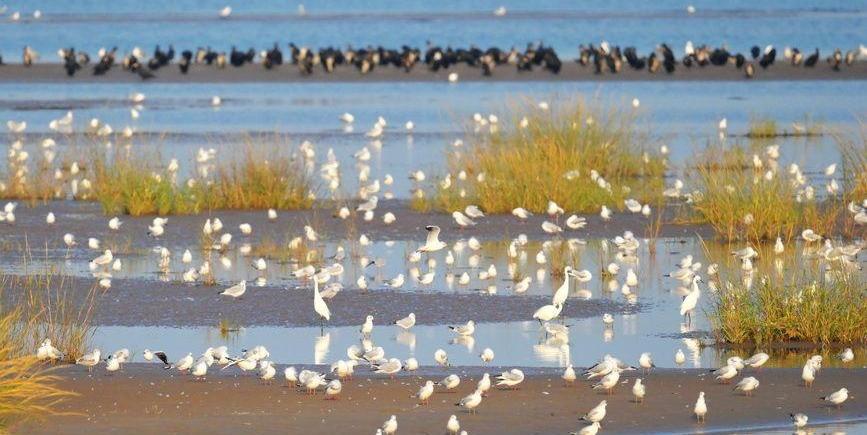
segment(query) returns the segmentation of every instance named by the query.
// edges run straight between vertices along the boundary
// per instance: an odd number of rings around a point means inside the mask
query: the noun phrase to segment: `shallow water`
[[[157,154],[166,165],[171,158],[179,159],[182,177],[190,173],[196,149],[202,147],[218,149],[218,158],[228,161],[249,151],[293,153],[301,142],[309,139],[315,146],[317,162],[322,163],[329,148],[334,150],[344,172],[342,189],[353,193],[358,187],[353,154],[365,146],[371,151],[371,180],[393,175],[395,183],[383,188],[398,198],[409,198],[412,185],[405,175],[416,169],[442,174],[445,170],[445,156],[454,140],[465,137],[464,126],[474,113],[496,113],[507,123],[506,106],[526,100],[560,102],[582,98],[617,107],[627,107],[634,96],[640,99],[639,128],[651,134],[651,146],[668,145],[673,165],[686,163],[711,140],[716,141],[718,119],[727,117],[730,134],[746,133],[750,119],[767,117],[776,120],[780,129],[792,131],[792,123],[818,123],[832,131],[857,136],[860,120],[867,114],[867,102],[859,96],[867,94],[867,81],[821,81],[817,82],[544,83],[461,83],[456,86],[437,83],[199,84],[41,84],[35,87],[0,83],[0,118],[28,121],[28,135],[23,138],[26,149],[37,155],[42,138],[49,135],[48,122],[74,110],[76,131],[83,131],[92,117],[107,123],[119,132],[127,125],[148,136],[133,138],[131,152],[152,158]],[[798,163],[810,178],[821,179],[819,171],[829,164],[840,161],[840,154],[831,136],[816,138],[780,138],[758,146],[775,143],[781,145],[781,164]],[[51,135],[58,143],[60,158],[79,149],[70,145],[93,143],[88,138]],[[390,123],[378,145],[363,136],[380,115]],[[130,119],[128,94],[139,91],[146,93],[139,120]],[[346,132],[337,116],[348,111],[356,117],[353,132]],[[212,95],[221,95],[224,104],[217,108],[209,106]],[[416,125],[412,135],[407,134],[402,125],[411,120]],[[728,137],[727,143],[744,143],[743,139]]]
[[[455,365],[480,365],[478,354],[487,346],[495,350],[498,365],[555,367],[568,365],[587,366],[608,353],[635,364],[641,352],[652,352],[659,367],[675,367],[674,354],[679,348],[686,354],[688,367],[716,367],[730,355],[744,353],[703,347],[708,340],[709,321],[700,311],[710,308],[707,301],[713,296],[707,293],[691,324],[684,323],[678,312],[683,291],[678,283],[664,276],[685,253],[696,252],[696,261],[706,262],[698,241],[667,239],[657,242],[657,255],[650,255],[646,247],[641,249],[635,264],[621,264],[620,283],[600,280],[599,271],[613,258],[613,253],[604,254],[597,240],[573,252],[571,258],[578,269],[586,268],[594,274],[593,281],[585,285],[572,282],[570,303],[580,304],[580,298],[574,298],[579,289],[591,290],[592,297],[623,301],[621,287],[627,268],[634,267],[640,284],[632,289],[643,309],[633,314],[616,314],[612,328],[605,327],[600,318],[567,319],[565,323],[571,326],[569,339],[565,341],[546,337],[536,321],[479,324],[473,339],[462,343],[451,343],[455,336],[443,325],[414,327],[410,333],[403,333],[389,323],[396,319],[375,319],[374,343],[384,347],[388,355],[404,359],[414,355],[424,364],[432,364],[433,351],[441,347],[449,352]],[[173,355],[225,344],[236,350],[258,344],[267,345],[276,361],[290,363],[328,363],[345,356],[345,348],[360,341],[357,327],[326,327],[324,339],[319,328],[252,327],[221,334],[217,324],[221,321],[232,327],[243,326],[245,320],[229,317],[214,320],[214,327],[188,328],[133,327],[104,326],[97,329],[93,344],[108,349],[132,345],[163,349]],[[498,295],[512,295],[511,282],[506,279],[507,261],[504,243],[485,243],[479,253],[466,252],[457,255],[455,265],[448,269],[456,275],[466,270],[473,278],[469,285],[449,284],[441,271],[431,285],[422,285],[409,278],[401,291],[440,292],[485,292],[493,285]],[[363,271],[371,281],[371,288],[383,288],[382,282],[414,267],[403,259],[411,244],[396,242],[391,247],[381,242],[368,247],[369,258],[377,258],[383,265],[379,272]],[[550,278],[549,265],[538,265],[534,259],[538,243],[531,243],[523,252],[529,253],[526,259],[517,260],[520,275],[535,277],[527,294],[550,295],[563,281]],[[779,279],[782,270],[791,270],[800,264],[810,267],[811,261],[792,254],[778,267],[769,252],[762,252],[769,260],[757,263],[756,281],[763,274]],[[124,259],[124,270],[117,277],[152,277],[156,272],[156,258],[142,258],[136,260]],[[806,357],[819,351],[772,351],[773,358],[769,365],[786,367],[801,366]],[[256,274],[245,265],[250,261],[241,257],[231,270],[218,268],[217,278],[227,284]],[[270,268],[271,284],[289,285],[290,291],[309,288],[309,284],[288,279],[288,265]],[[732,269],[726,246],[710,244],[708,250],[715,260],[723,259],[723,270]],[[348,259],[342,280],[353,291],[355,279],[360,270]],[[497,265],[501,278],[481,281],[475,275],[490,264]],[[867,363],[867,348],[857,348],[855,365]],[[84,263],[71,263],[68,270],[75,274],[87,275]],[[478,254],[481,267],[467,267],[468,257]],[[838,364],[829,350],[825,352],[829,366]],[[496,309],[495,295],[489,308]],[[737,271],[725,275],[737,278]],[[435,259],[443,264],[442,254]]]
[[[688,38],[700,43],[725,44],[736,50],[747,50],[753,45],[790,44],[807,49],[853,48],[867,40],[867,3],[861,0],[844,3],[810,0],[749,2],[743,1],[720,3],[707,0],[685,2],[674,0],[634,4],[623,0],[603,3],[558,0],[529,3],[512,0],[487,0],[479,2],[450,1],[418,4],[388,0],[376,0],[368,2],[312,2],[305,4],[308,17],[297,17],[298,3],[279,0],[262,0],[232,4],[233,14],[230,20],[218,20],[218,11],[226,5],[225,1],[159,1],[143,3],[129,0],[107,3],[86,1],[59,4],[50,0],[10,1],[8,14],[0,18],[0,30],[5,36],[0,44],[0,53],[17,60],[22,46],[30,45],[53,61],[59,42],[92,52],[102,46],[118,45],[123,52],[137,45],[150,52],[155,44],[172,44],[181,49],[210,45],[220,50],[229,50],[230,46],[265,48],[275,41],[285,44],[290,41],[315,47],[378,44],[393,47],[408,44],[422,47],[428,39],[439,44],[460,46],[493,44],[507,48],[541,40],[557,49],[565,56],[575,57],[579,43],[595,42],[604,39],[623,45],[635,45],[646,51],[659,43],[668,42],[678,49]],[[496,19],[491,12],[504,5],[509,12],[506,17]],[[22,12],[22,22],[12,23],[7,16],[14,11]],[[35,9],[43,11],[43,18],[36,21],[29,18]],[[686,13],[686,4],[695,5],[697,13],[691,16]]]

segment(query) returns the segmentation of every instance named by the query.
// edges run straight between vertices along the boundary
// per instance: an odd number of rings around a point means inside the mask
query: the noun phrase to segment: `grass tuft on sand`
[[[22,354],[21,345],[26,332],[22,330],[22,325],[33,325],[33,319],[26,319],[19,308],[0,315],[0,430],[6,431],[13,424],[28,420],[36,420],[57,414],[56,405],[76,394],[57,387],[58,377],[51,374],[51,368],[38,361],[33,354]]]
[[[549,200],[553,200],[569,212],[598,213],[602,205],[621,210],[625,199],[633,197],[644,203],[658,196],[662,190],[662,179],[666,166],[665,159],[648,145],[648,136],[637,131],[635,113],[595,107],[582,101],[578,101],[559,110],[541,110],[534,106],[514,109],[508,126],[496,124],[476,125],[480,131],[468,134],[466,147],[459,147],[448,155],[449,174],[413,197],[412,208],[422,211],[435,210],[450,212],[474,203],[488,213],[508,213],[518,205],[538,214],[546,209]]]
[[[66,361],[72,361],[79,356],[91,334],[88,318],[80,318],[82,312],[72,308],[65,293],[60,289],[63,285],[49,279],[49,274],[17,278],[5,276],[0,281],[0,289],[7,293],[13,289],[20,294],[20,300],[9,299],[5,294],[0,309],[0,431],[14,424],[27,420],[39,419],[56,414],[56,404],[77,394],[57,388],[58,377],[52,374],[52,369],[44,363],[37,360],[35,354],[38,344],[46,337],[51,338],[54,345],[66,353]]]

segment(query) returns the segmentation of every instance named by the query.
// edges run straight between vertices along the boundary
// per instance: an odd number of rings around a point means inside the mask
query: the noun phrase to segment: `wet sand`
[[[229,320],[245,326],[319,326],[319,318],[313,311],[312,283],[299,283],[299,288],[248,286],[245,296],[237,300],[217,294],[227,286],[191,285],[140,279],[120,279],[114,278],[110,290],[100,291],[93,316],[93,324],[99,326],[169,326],[174,327],[217,326],[221,320]],[[425,325],[460,324],[472,319],[477,322],[533,321],[532,315],[539,307],[550,303],[549,296],[467,294],[436,292],[420,292],[377,290],[365,292],[348,286],[328,302],[333,317],[327,326],[356,326],[362,324],[367,314],[373,314],[378,325],[390,324],[412,312],[419,313],[417,323]],[[643,308],[641,304],[628,304],[605,299],[578,300],[570,299],[562,311],[565,318],[598,317],[605,313],[620,314],[634,313]],[[65,277],[63,285],[74,304],[85,304],[95,279]],[[5,301],[12,301],[21,291],[10,285],[0,298]],[[498,283],[505,289],[506,283]]]
[[[188,74],[181,74],[177,65],[170,65],[154,72],[155,76],[147,82],[176,83],[283,82],[303,83],[313,82],[446,82],[450,73],[457,72],[461,81],[661,81],[722,81],[747,80],[743,70],[736,69],[733,65],[718,67],[712,66],[687,68],[681,65],[671,74],[660,72],[653,74],[645,70],[636,70],[626,67],[618,74],[595,74],[592,66],[582,66],[573,60],[564,60],[562,71],[558,75],[538,68],[531,72],[518,72],[514,66],[504,65],[496,68],[490,77],[483,76],[481,69],[462,65],[456,65],[447,70],[431,71],[424,66],[418,66],[409,73],[395,67],[378,67],[368,74],[362,75],[353,67],[338,67],[332,74],[325,73],[320,67],[316,67],[311,75],[303,75],[296,66],[285,64],[267,71],[262,65],[247,65],[238,68],[229,66],[223,69],[205,65],[192,65]],[[103,76],[92,76],[92,64],[70,78],[60,64],[45,63],[26,67],[20,64],[0,65],[0,83],[134,83],[143,81],[138,75],[116,67]],[[822,59],[814,68],[807,68],[780,62],[765,69],[756,66],[756,74],[752,80],[860,80],[867,79],[867,62],[859,61],[850,66],[843,65],[838,72]]]
[[[789,412],[805,412],[812,426],[826,422],[854,421],[867,419],[867,383],[863,382],[867,369],[822,369],[812,389],[800,386],[800,369],[769,369],[747,372],[762,382],[752,398],[733,393],[731,385],[716,384],[705,369],[666,369],[644,376],[648,396],[643,404],[634,403],[630,391],[636,372],[626,373],[612,396],[591,390],[588,381],[579,381],[575,386],[565,387],[560,378],[561,369],[527,369],[527,378],[517,391],[492,390],[472,416],[453,405],[472,391],[483,370],[497,375],[501,368],[424,368],[418,374],[403,374],[393,381],[383,377],[372,378],[359,368],[355,379],[344,381],[340,400],[324,401],[322,393],[310,397],[285,385],[285,381],[265,386],[254,375],[241,375],[235,367],[221,372],[215,365],[206,381],[196,382],[174,371],[166,372],[158,364],[130,364],[120,373],[107,377],[101,367],[90,376],[83,367],[61,367],[57,372],[62,378],[60,385],[81,395],[60,405],[60,410],[82,415],[53,417],[42,423],[28,423],[15,428],[20,433],[51,433],[88,434],[104,432],[134,433],[303,433],[307,434],[372,433],[392,414],[397,416],[401,434],[441,434],[450,415],[457,414],[462,428],[472,434],[565,434],[584,426],[577,419],[602,400],[608,400],[607,415],[603,423],[604,433],[686,433],[748,429],[791,428]],[[435,393],[428,405],[418,406],[411,396],[426,379],[438,381],[448,373],[459,373],[463,379],[456,393]],[[839,409],[827,406],[818,398],[846,386],[854,396]],[[709,410],[705,425],[697,424],[691,411],[699,391],[705,391]]]

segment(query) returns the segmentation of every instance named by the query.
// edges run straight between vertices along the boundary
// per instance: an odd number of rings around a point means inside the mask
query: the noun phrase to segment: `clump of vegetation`
[[[751,119],[750,122],[747,136],[753,138],[773,138],[778,136],[778,127],[776,121],[772,119]]]
[[[843,179],[845,198],[847,202],[852,201],[859,203],[867,198],[867,136],[863,136],[860,145],[854,141],[839,137],[835,137],[842,154]]]
[[[633,198],[645,202],[659,195],[662,189],[662,179],[666,166],[665,158],[649,147],[647,136],[637,131],[634,114],[611,109],[599,110],[580,101],[560,112],[535,109],[514,110],[512,128],[488,128],[489,132],[469,134],[466,147],[448,155],[449,174],[422,194],[415,195],[411,205],[418,210],[454,211],[474,203],[489,213],[505,213],[519,206],[534,212],[543,212],[551,199],[570,212],[598,212],[602,205],[622,209],[624,199]]]
[[[748,145],[737,143],[730,145],[720,141],[715,141],[707,144],[706,146],[696,157],[695,167],[709,171],[746,169],[752,167],[752,155],[758,153],[758,147],[752,144]]]
[[[727,240],[747,240],[755,242],[774,239],[778,237],[788,240],[807,227],[823,234],[832,233],[842,210],[842,204],[838,199],[830,198],[819,201],[813,188],[804,180],[798,181],[798,176],[790,176],[771,169],[740,170],[735,169],[711,170],[701,167],[697,172],[698,195],[694,196],[693,211],[701,222],[708,222],[719,236]]]
[[[867,291],[861,274],[844,274],[834,281],[801,279],[791,283],[776,283],[766,277],[759,280],[754,288],[748,288],[739,283],[726,286],[716,295],[709,316],[714,331],[718,340],[733,344],[765,344],[796,341],[823,344],[867,344],[867,313],[862,308],[867,301]]]
[[[311,183],[302,165],[291,159],[277,156],[270,158],[258,158],[249,155],[244,161],[231,163],[219,168],[215,181],[208,190],[212,190],[207,197],[210,208],[229,209],[305,209],[312,206]]]
[[[312,207],[312,181],[301,162],[279,154],[267,156],[248,151],[242,161],[228,163],[214,167],[200,164],[196,176],[185,181],[178,181],[177,168],[148,165],[143,165],[140,157],[116,155],[111,157],[101,156],[95,159],[93,189],[95,199],[100,202],[106,214],[129,214],[135,216],[153,214],[163,215],[200,213],[207,210],[226,209],[301,209]],[[158,158],[149,160],[159,162]]]
[[[168,169],[150,167],[142,164],[140,160],[122,156],[109,159],[104,158],[94,159],[94,178],[93,189],[94,197],[101,205],[105,214],[128,214],[134,216],[153,214],[165,215],[199,213],[204,207],[204,191],[194,185],[178,184]]]
[[[59,378],[51,374],[51,369],[36,359],[35,355],[22,353],[22,346],[27,340],[28,333],[23,329],[27,326],[35,326],[34,319],[27,319],[20,308],[0,313],[0,429],[7,429],[10,425],[23,421],[43,418],[57,413],[55,408],[58,403],[77,394],[62,389],[57,386]]]
[[[63,198],[66,194],[63,183],[69,176],[69,171],[55,164],[57,154],[53,147],[43,147],[42,152],[28,151],[19,142],[15,142],[10,147],[7,156],[6,172],[0,179],[0,198],[12,200],[37,201],[47,201],[53,199]]]
[[[45,271],[33,274],[3,276],[0,280],[0,288],[4,294],[4,299],[21,311],[20,315],[28,320],[26,327],[20,334],[20,349],[35,350],[44,339],[48,338],[52,340],[53,345],[62,351],[66,362],[73,362],[85,353],[94,332],[91,321],[97,303],[98,289],[95,285],[90,288],[80,303],[74,303],[71,289],[66,277],[50,271]]]
[[[789,239],[807,227],[821,234],[836,234],[846,237],[856,237],[861,229],[850,219],[845,219],[847,203],[861,204],[867,195],[867,142],[859,144],[847,138],[836,137],[843,159],[836,169],[828,167],[829,175],[819,174],[814,181],[795,164],[783,168],[779,162],[780,150],[778,145],[762,146],[754,142],[744,145],[709,144],[697,158],[697,163],[689,179],[698,189],[690,194],[692,207],[678,217],[680,222],[709,223],[721,238],[729,240],[746,240],[754,242],[778,238]]]
[[[89,320],[93,305],[92,297],[81,309],[73,307],[62,283],[54,280],[51,273],[21,277],[4,276],[0,281],[3,302],[0,306],[0,430],[7,428],[12,424],[31,419],[40,419],[58,412],[54,409],[58,403],[76,394],[57,387],[59,378],[52,374],[52,368],[37,360],[34,352],[43,339],[51,338],[54,345],[65,352],[65,360],[72,361],[80,355],[92,333]]]
[[[767,118],[754,118],[750,120],[748,132],[745,136],[755,139],[769,139],[779,137],[805,137],[818,136],[822,134],[822,128],[820,123],[814,122],[807,117],[803,122],[793,122],[790,130],[780,127],[775,120]]]

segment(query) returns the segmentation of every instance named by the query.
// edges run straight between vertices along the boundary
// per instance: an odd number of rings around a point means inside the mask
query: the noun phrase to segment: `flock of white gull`
[[[361,346],[353,345],[347,349],[347,359],[334,362],[328,373],[286,367],[283,374],[289,384],[303,388],[311,394],[322,388],[327,399],[338,399],[343,389],[341,380],[351,376],[358,365],[365,366],[377,374],[393,376],[401,372],[417,370],[421,363],[415,358],[402,359],[386,356],[384,348],[374,345],[370,338],[374,327],[374,316],[368,316],[360,328]],[[256,372],[263,381],[270,383],[277,375],[277,368],[265,346],[257,346],[232,356],[226,346],[208,349],[196,358],[191,352],[171,364],[165,352],[144,350],[145,361],[159,360],[166,368],[188,373],[196,379],[204,379],[215,363],[223,370],[235,367],[243,372]],[[568,341],[569,328],[558,320],[569,298],[591,298],[590,291],[572,288],[570,282],[587,283],[593,279],[593,272],[566,266],[563,271],[564,283],[554,291],[550,303],[539,307],[532,316],[547,334]],[[332,318],[328,304],[343,287],[339,282],[329,282],[343,273],[344,248],[338,247],[333,264],[319,267],[307,263],[293,272],[295,278],[312,281],[312,309],[323,324]],[[603,248],[615,250],[615,260],[603,268],[605,278],[623,277],[623,286],[614,279],[610,291],[620,290],[626,300],[634,302],[637,297],[633,290],[640,282],[634,267],[641,240],[627,230],[623,235],[603,242]],[[410,264],[422,264],[426,255],[427,273],[414,266],[408,273],[417,283],[428,284],[435,278],[437,261],[431,254],[445,251],[445,263],[450,266],[455,263],[455,254],[467,248],[478,251],[480,244],[474,237],[450,245],[440,239],[440,226],[426,226],[426,239],[407,259]],[[703,265],[688,254],[667,276],[679,284],[682,297],[680,315],[691,321],[700,299]],[[640,369],[649,372],[655,365],[649,353],[642,353],[635,368],[610,355],[583,372],[586,379],[597,380],[591,387],[611,394],[621,382],[621,372]],[[808,228],[801,235],[805,248],[813,258],[857,268],[856,257],[862,248],[862,244],[836,245]],[[517,388],[525,379],[523,372],[516,368],[503,372],[492,380],[486,372],[473,391],[455,405],[475,413],[492,387]],[[87,247],[102,253],[88,263],[101,288],[110,289],[112,273],[123,270],[121,260],[108,249],[101,249],[100,239],[89,237]],[[585,218],[573,214],[564,219],[565,230],[559,222],[565,212],[555,201],[549,201],[547,212],[550,218],[540,225],[544,232],[557,239],[588,224]],[[107,355],[95,349],[75,361],[91,370],[102,363],[109,373],[119,370],[134,357],[127,348]],[[747,359],[733,357],[713,373],[719,382],[729,382],[749,368],[760,368],[770,359],[766,353],[759,353]],[[221,253],[229,250],[234,238],[219,218],[208,218],[202,230],[211,248]],[[373,220],[378,206],[379,180],[359,188],[360,203],[354,211],[368,222]],[[437,382],[427,380],[414,397],[422,404],[427,402],[436,389],[454,390],[462,383],[458,374],[450,374]],[[193,255],[187,248],[180,258],[187,269],[181,274],[183,282],[195,282],[212,276],[210,258],[197,267],[191,267]],[[581,418],[590,424],[581,428],[579,434],[596,434],[606,414],[607,401],[603,401]],[[452,213],[455,224],[461,228],[474,226],[486,214],[478,207],[472,205]],[[752,246],[731,252],[740,262],[745,279],[751,279],[754,260],[759,254]],[[805,385],[810,386],[821,369],[822,356],[808,358],[801,374]],[[46,338],[35,354],[42,360],[60,360],[65,355]],[[331,149],[321,172],[334,185],[339,185],[338,164]],[[508,244],[508,258],[526,257],[527,236],[522,235]],[[148,227],[148,236],[158,239],[165,234],[169,218],[155,217]],[[734,388],[749,396],[759,388],[760,382],[755,376],[747,376],[738,382]],[[242,298],[247,290],[247,281],[242,281],[225,289],[220,295],[233,299]],[[867,203],[848,205],[856,224],[867,224]],[[367,181],[371,169],[363,163],[371,157],[366,147],[354,155],[360,164],[360,180]],[[479,280],[485,282],[496,277],[498,272],[492,263],[487,269],[474,258]],[[214,151],[200,150],[197,158],[199,175],[207,176],[207,163],[213,159]],[[628,212],[650,216],[650,207],[630,198],[623,206]],[[319,240],[319,236],[312,226],[305,226],[303,235],[290,242],[290,246]],[[695,402],[694,415],[702,422],[709,410],[703,391]],[[845,387],[821,399],[840,407],[849,397]],[[172,253],[165,247],[157,247],[160,271],[170,269]],[[465,324],[449,327],[457,336],[472,337],[476,324],[471,320]],[[404,330],[412,329],[416,322],[415,313],[409,313],[404,319],[392,319],[391,323]],[[10,149],[10,162],[27,162],[27,157],[19,141]],[[0,221],[14,224],[16,203],[7,203],[0,215]],[[437,366],[450,367],[446,350],[437,349],[432,360]],[[397,419],[392,415],[376,433],[393,434],[397,429]],[[646,389],[640,377],[631,388],[637,402],[644,400]],[[402,273],[383,282],[386,287],[400,289],[407,279]],[[387,123],[381,118],[367,135],[374,139],[381,137]],[[528,276],[514,283],[512,290],[520,294],[529,288],[532,278]],[[563,373],[562,379],[571,385],[579,377],[570,364]],[[52,122],[52,129],[68,128],[72,121],[72,114]],[[111,135],[110,127],[95,120],[90,124],[99,135]],[[496,125],[495,116],[475,116],[477,126]],[[75,235],[68,233],[63,236],[63,242],[69,250],[79,245]],[[461,433],[457,417],[453,414],[446,425],[450,433]],[[679,181],[665,192],[667,196],[682,196],[683,183]],[[252,269],[262,272],[269,267],[264,257],[252,261]],[[494,351],[487,347],[479,356],[484,365],[494,360]],[[459,276],[448,273],[449,282],[469,283],[470,277],[466,272]],[[528,219],[532,213],[518,206],[511,213],[518,219]],[[796,427],[804,427],[808,416],[799,413],[791,416]],[[109,230],[119,231],[124,223],[116,216],[108,221]],[[27,125],[10,121],[9,128],[13,133],[22,133]],[[854,360],[853,350],[847,349],[839,355],[843,363]],[[769,147],[766,161],[772,162],[779,157],[778,148]],[[716,276],[720,267],[717,263],[705,267],[706,276]],[[336,215],[345,220],[354,214],[348,207],[342,207]],[[243,235],[252,234],[253,227],[243,222],[237,230]],[[47,225],[56,225],[60,219],[49,211],[45,219]],[[391,211],[382,216],[383,224],[393,223],[397,218]],[[536,254],[536,263],[543,265],[548,262],[543,249]],[[599,216],[610,221],[614,212],[603,206]],[[614,315],[606,314],[601,318],[606,327],[613,327]],[[778,237],[773,252],[778,255],[787,249]],[[679,349],[673,358],[679,366],[685,361],[685,354]],[[313,157],[312,144],[301,146],[303,156]],[[578,247],[586,242],[572,237],[567,242],[568,247]],[[422,170],[410,174],[416,182],[426,179]],[[607,182],[597,172],[593,181],[605,188]],[[356,284],[363,290],[369,285],[363,274]],[[277,219],[278,211],[267,210],[268,221]],[[43,144],[44,153],[53,153],[53,143]],[[790,171],[795,177],[804,177],[794,164]],[[177,173],[177,161],[173,159],[168,172]],[[340,118],[350,125],[354,119],[349,113]],[[708,284],[714,292],[718,282],[709,279]],[[824,172],[830,176],[836,171],[833,165]],[[370,240],[363,235],[358,240],[363,245]],[[452,182],[450,176],[440,181],[441,185]],[[390,186],[390,176],[386,176],[382,185]],[[134,96],[133,101],[142,102],[144,97]],[[509,276],[516,275],[510,262]],[[756,156],[758,168],[764,162]],[[465,181],[466,173],[455,177]],[[86,180],[75,179],[80,187]]]

